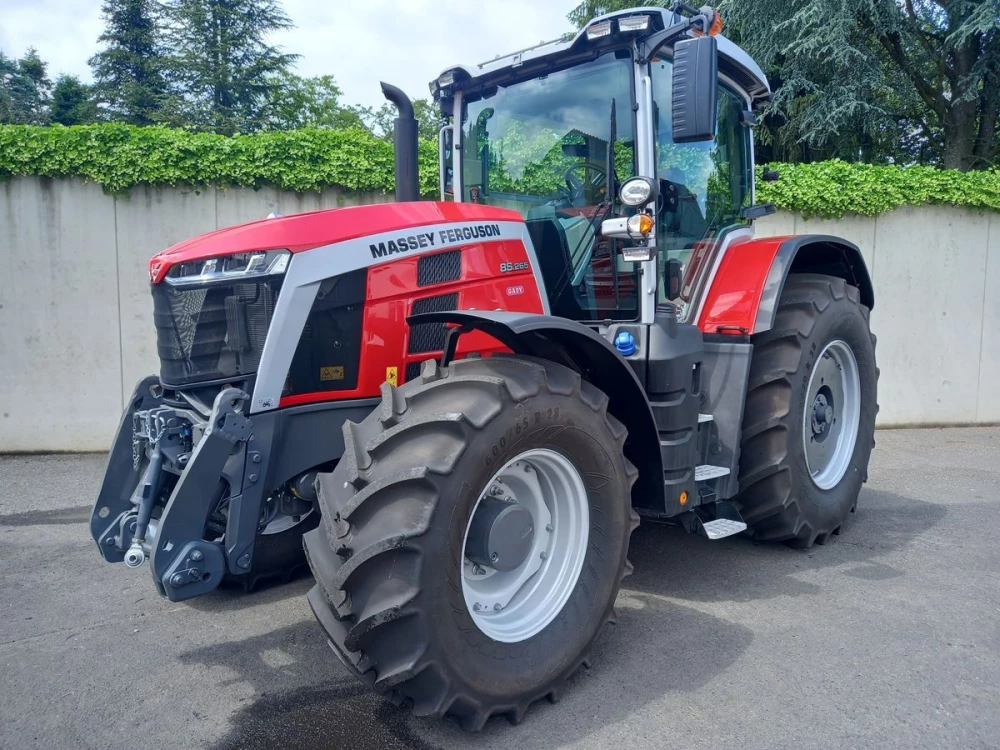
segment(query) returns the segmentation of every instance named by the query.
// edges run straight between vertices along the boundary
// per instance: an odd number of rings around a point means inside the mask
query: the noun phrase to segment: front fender
[[[539,314],[515,312],[455,310],[414,315],[407,318],[408,324],[435,323],[451,323],[459,326],[453,337],[476,329],[491,336],[515,353],[549,360],[570,367],[609,396],[609,412],[625,425],[629,434],[625,447],[625,455],[640,471],[639,478],[633,488],[633,504],[641,497],[643,506],[663,507],[663,472],[656,426],[645,391],[632,368],[606,339],[589,327],[572,320]]]

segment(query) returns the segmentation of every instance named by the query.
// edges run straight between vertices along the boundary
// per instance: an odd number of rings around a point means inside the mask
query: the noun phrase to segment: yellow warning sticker
[[[398,386],[398,367],[386,367],[386,382],[393,386]]]
[[[343,366],[320,367],[320,381],[339,381],[345,379],[345,371]]]

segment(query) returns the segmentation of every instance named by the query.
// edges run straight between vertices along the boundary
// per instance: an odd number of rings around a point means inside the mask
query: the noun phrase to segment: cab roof
[[[564,35],[558,39],[494,58],[476,65],[458,65],[447,68],[430,84],[432,93],[436,95],[442,78],[450,74],[454,75],[456,88],[462,89],[485,85],[504,84],[512,80],[519,80],[526,74],[543,74],[546,67],[556,67],[571,61],[578,54],[585,56],[598,50],[622,47],[622,42],[645,38],[681,22],[682,16],[662,7],[638,7],[606,14],[595,18],[577,33]],[[716,36],[718,43],[720,72],[730,78],[747,91],[753,100],[765,100],[770,96],[771,90],[765,74],[750,55],[722,34]],[[587,28],[607,21],[643,15],[650,16],[649,29],[644,32],[622,32],[603,37],[595,42],[587,40]]]

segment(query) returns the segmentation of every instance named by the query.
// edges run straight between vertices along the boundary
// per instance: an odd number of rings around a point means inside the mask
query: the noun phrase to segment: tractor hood
[[[154,284],[160,283],[171,267],[177,264],[256,251],[283,250],[297,253],[373,234],[438,223],[474,221],[523,221],[521,215],[515,211],[480,205],[445,202],[416,202],[412,203],[390,203],[331,209],[266,219],[222,229],[187,240],[158,253],[149,262],[150,281]]]

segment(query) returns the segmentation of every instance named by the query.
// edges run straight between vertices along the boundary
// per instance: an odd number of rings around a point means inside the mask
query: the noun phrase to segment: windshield
[[[722,238],[732,230],[747,224],[741,217],[741,209],[751,203],[752,176],[750,147],[751,133],[741,120],[741,114],[747,105],[743,98],[722,83],[719,88],[718,127],[714,141],[676,145],[671,138],[671,94],[672,66],[670,60],[656,59],[651,65],[654,102],[656,106],[657,170],[663,204],[657,218],[657,238],[661,267],[669,259],[679,259],[684,267],[680,301],[687,304],[696,297]],[[660,300],[664,300],[664,291],[661,287]]]
[[[626,52],[608,53],[590,62],[505,87],[497,87],[463,105],[462,130],[462,201],[515,209],[524,216],[537,251],[553,314],[584,321],[634,319],[638,314],[638,269],[622,260],[613,242],[596,236],[601,219],[611,216],[614,186],[608,186],[607,168],[610,142],[614,131],[614,180],[624,180],[634,174],[634,142],[631,56]]]

